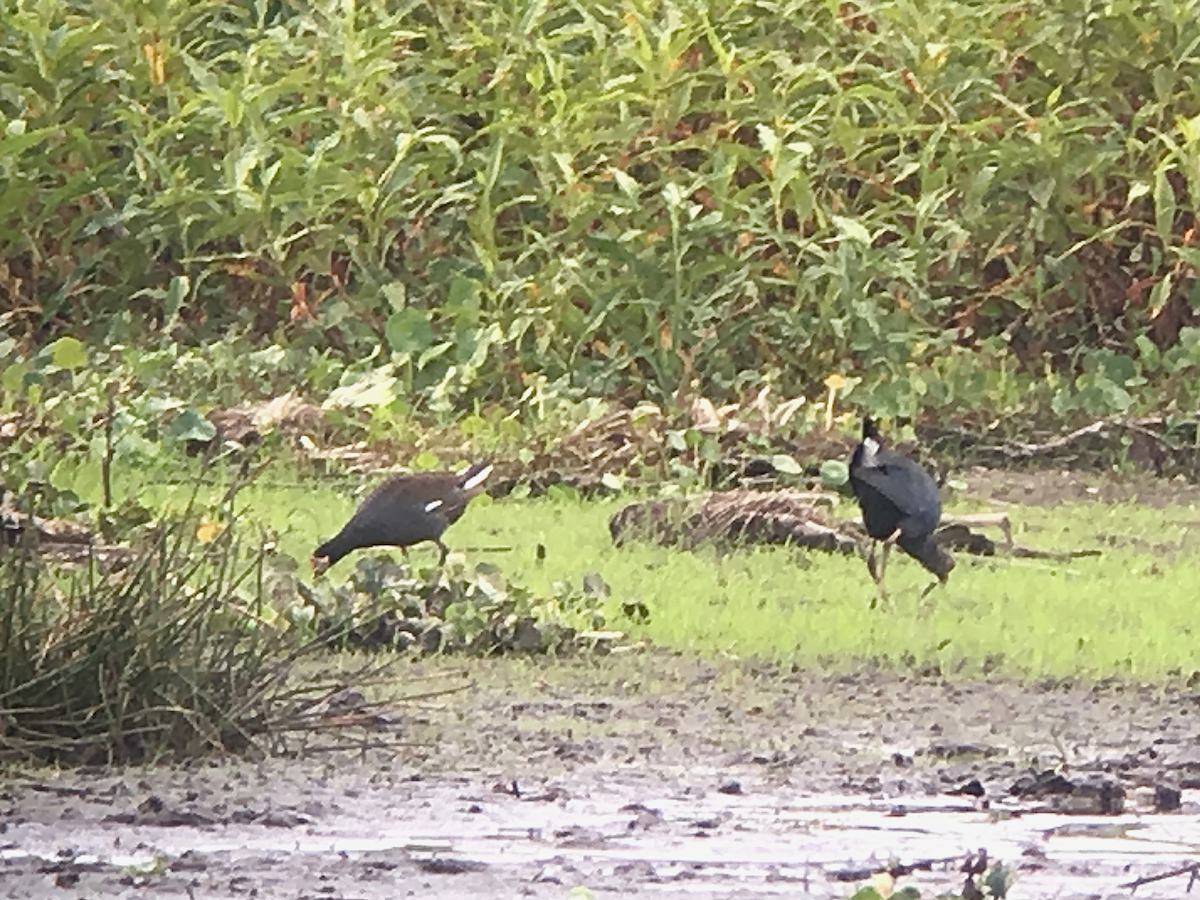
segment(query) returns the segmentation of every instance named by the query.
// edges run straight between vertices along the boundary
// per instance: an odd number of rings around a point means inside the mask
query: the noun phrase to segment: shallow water
[[[191,896],[223,896],[221,884],[248,881],[273,889],[269,896],[301,896],[317,880],[346,878],[357,886],[355,896],[382,897],[417,878],[427,896],[472,896],[485,889],[558,897],[574,886],[667,896],[772,895],[848,898],[856,884],[837,880],[837,872],[925,860],[949,860],[900,879],[928,895],[962,888],[961,860],[981,847],[1013,873],[1013,897],[1128,897],[1125,882],[1195,861],[1200,847],[1200,795],[1185,791],[1183,812],[1085,816],[1027,812],[1010,815],[980,810],[958,797],[879,799],[838,795],[804,796],[785,785],[748,784],[746,794],[730,795],[710,789],[726,772],[692,769],[682,772],[586,772],[561,780],[541,798],[521,799],[478,780],[452,778],[405,782],[366,790],[350,776],[327,781],[307,799],[304,782],[279,782],[273,809],[289,809],[296,821],[290,828],[236,823],[236,810],[222,823],[174,827],[101,821],[70,801],[40,821],[10,821],[0,843],[6,883],[22,885],[15,897],[52,895],[54,882],[36,869],[73,853],[73,865],[137,884],[145,896],[157,886],[170,895],[175,876],[204,872]],[[1186,889],[1186,875],[1139,887],[1137,897],[1178,897]],[[133,869],[150,870],[158,859],[165,863],[163,875],[130,876]],[[137,793],[108,807],[112,812],[136,806]],[[101,877],[85,896],[108,896]],[[429,866],[466,870],[442,874]]]
[[[962,890],[965,856],[983,848],[1013,874],[1011,897],[1130,897],[1126,884],[1200,859],[1200,696],[1192,686],[961,681],[888,672],[752,674],[736,666],[651,654],[606,662],[473,660],[474,689],[404,710],[400,749],[334,752],[308,746],[304,759],[68,773],[26,772],[0,787],[0,899],[153,897],[385,900],[403,896],[564,898],[577,886],[601,896],[847,898],[873,873],[895,863],[943,860],[899,879],[929,897]],[[1026,778],[1049,770],[1079,784],[1098,777],[1122,785],[1128,810],[1120,816],[1054,814],[1015,804],[1012,791]],[[1159,814],[1140,804],[1153,786],[1184,787],[1181,811]],[[1189,877],[1182,875],[1138,887],[1137,897],[1182,897]],[[990,811],[951,791],[975,784],[991,802]],[[397,674],[436,673],[433,663]]]

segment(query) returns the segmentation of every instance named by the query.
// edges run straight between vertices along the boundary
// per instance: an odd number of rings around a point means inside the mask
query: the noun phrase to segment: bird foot
[[[871,609],[876,609],[879,605],[881,601],[887,603],[890,598],[888,593],[881,583],[877,583],[877,592],[872,598],[869,607]]]

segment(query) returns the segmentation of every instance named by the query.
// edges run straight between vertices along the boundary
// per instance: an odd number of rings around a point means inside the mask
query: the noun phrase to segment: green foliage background
[[[669,397],[695,379],[706,394],[727,397],[763,380],[814,397],[829,371],[863,375],[884,415],[987,401],[992,409],[1044,401],[1058,414],[1195,404],[1200,357],[1193,225],[1200,171],[1200,3],[1069,0],[1055,4],[950,0],[839,3],[834,0],[572,0],[223,0],[10,0],[0,7],[0,295],[7,354],[35,349],[65,332],[98,342],[197,341],[228,333],[350,361],[344,380],[385,377],[390,393],[445,411],[472,401],[514,403],[548,384],[578,395]]]

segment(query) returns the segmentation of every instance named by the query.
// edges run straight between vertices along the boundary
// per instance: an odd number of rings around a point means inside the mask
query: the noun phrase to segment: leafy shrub
[[[860,372],[899,409],[921,409],[958,390],[937,380],[939,366],[984,375],[996,364],[1080,382],[1078,406],[1115,411],[1128,406],[1129,383],[1086,357],[1096,349],[1134,359],[1173,351],[1194,321],[1200,19],[1195,0],[1144,6],[924,4],[737,0],[733,3],[499,4],[489,2],[314,4],[23,0],[4,11],[0,46],[0,161],[7,183],[0,206],[0,290],[15,337],[92,329],[92,337],[131,342],[151,326],[173,337],[201,338],[231,327],[301,349],[330,348],[355,361],[342,382],[445,412],[469,401],[532,402],[547,391],[573,397],[631,391],[663,400],[696,379],[706,395],[731,395],[762,379],[813,397],[829,370]]]
[[[568,652],[578,645],[577,631],[605,628],[606,620],[603,609],[609,590],[598,575],[585,576],[582,590],[570,584],[559,584],[553,597],[538,597],[525,587],[509,581],[494,564],[480,563],[468,570],[451,565],[447,570],[418,573],[380,558],[360,559],[348,584],[313,592],[310,602],[317,612],[311,621],[321,638],[338,646],[355,649],[396,649],[430,653],[441,651],[486,655],[509,652]]]

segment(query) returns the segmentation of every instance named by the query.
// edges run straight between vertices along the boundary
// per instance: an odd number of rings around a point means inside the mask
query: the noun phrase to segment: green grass
[[[1104,556],[1063,563],[959,556],[948,586],[920,599],[931,577],[913,561],[894,553],[887,573],[891,599],[872,610],[873,585],[860,559],[759,546],[721,555],[710,548],[689,552],[639,544],[616,548],[610,542],[606,520],[625,500],[583,501],[561,494],[533,501],[476,500],[465,517],[446,534],[449,545],[471,561],[492,561],[514,582],[548,595],[560,579],[579,583],[585,573],[598,571],[612,588],[611,621],[632,635],[683,650],[840,667],[870,659],[940,665],[944,672],[995,670],[1021,676],[1116,676],[1152,680],[1200,669],[1200,647],[1191,637],[1196,615],[1195,571],[1200,562],[1200,539],[1193,534],[1200,515],[1191,505],[1158,510],[1131,504],[1073,503],[1052,508],[1010,507],[1017,541],[1044,549],[1102,547]],[[304,560],[319,540],[333,534],[353,509],[352,482],[318,478],[297,479],[281,464],[238,497],[245,514],[278,532],[281,551]],[[118,477],[118,487],[146,478],[137,488],[143,503],[183,505],[191,489],[183,480],[171,486],[145,473],[126,472]],[[636,624],[620,618],[621,603],[641,599],[652,612],[648,623]],[[414,551],[414,562],[433,564],[432,545]],[[353,557],[332,570],[333,580],[348,578]],[[92,478],[78,472],[75,489],[88,496]],[[547,548],[544,562],[535,558],[539,542]],[[839,512],[852,517],[856,509],[847,501]],[[958,501],[950,511],[979,508]]]
[[[720,557],[711,550],[690,553],[643,545],[616,549],[609,543],[605,521],[619,503],[539,502],[474,509],[454,534],[455,543],[510,542],[519,549],[501,565],[516,579],[540,588],[559,578],[579,578],[584,571],[599,571],[612,587],[614,601],[643,600],[653,613],[650,623],[630,629],[662,644],[683,649],[841,666],[866,658],[936,662],[946,671],[978,671],[984,663],[1023,676],[1108,675],[1149,678],[1200,668],[1200,650],[1189,637],[1195,614],[1194,572],[1199,546],[1186,543],[1186,521],[1197,513],[1185,506],[1165,512],[1132,506],[1074,505],[1052,509],[1020,508],[1011,512],[1021,542],[1045,548],[1098,547],[1101,534],[1183,545],[1169,554],[1107,546],[1104,557],[1063,563],[1003,559],[979,560],[961,555],[948,587],[919,598],[931,577],[914,562],[895,554],[889,568],[890,601],[872,610],[873,586],[860,559],[784,549],[751,548]],[[546,564],[538,568],[529,549],[536,540],[547,546]]]

